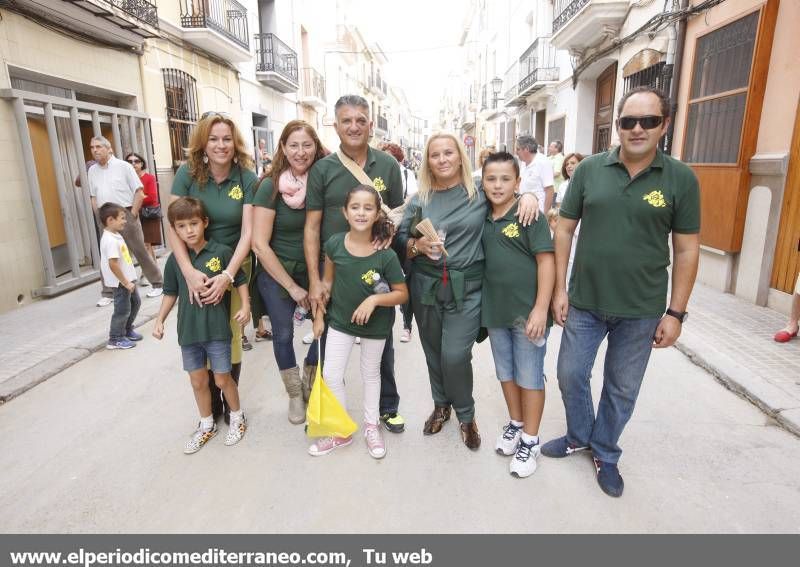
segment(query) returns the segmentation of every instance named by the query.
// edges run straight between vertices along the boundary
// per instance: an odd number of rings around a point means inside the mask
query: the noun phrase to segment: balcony
[[[515,61],[505,73],[504,78],[503,85],[506,89],[504,96],[504,103],[506,107],[522,106],[525,102],[524,97],[519,97],[519,61]]]
[[[283,93],[296,92],[299,88],[297,57],[295,51],[282,41],[273,33],[255,35],[256,59],[256,77],[263,84]]]
[[[384,116],[378,115],[375,126],[375,132],[376,136],[382,138],[388,136],[388,119]]]
[[[159,24],[157,7],[154,0],[15,0],[14,5],[17,10],[45,19],[59,27],[88,35],[116,45],[131,47],[141,47],[145,38],[159,37]]]
[[[225,60],[233,62],[245,62],[251,59],[246,8],[234,0],[179,0],[181,24],[183,31],[183,39]]]
[[[302,68],[302,86],[300,102],[312,106],[317,109],[323,109],[326,105],[326,82],[324,77],[319,72],[312,68]]]
[[[559,69],[556,64],[556,50],[550,42],[550,37],[539,37],[532,43],[519,59],[519,73],[518,96],[523,99],[545,86],[559,80]]]
[[[369,89],[371,93],[377,96],[382,99],[386,97],[387,93],[387,84],[381,78],[380,74],[376,74],[369,77]]]
[[[629,0],[555,0],[553,8],[553,43],[556,48],[579,52],[599,44],[606,38],[610,36],[616,36],[628,12],[629,6]]]

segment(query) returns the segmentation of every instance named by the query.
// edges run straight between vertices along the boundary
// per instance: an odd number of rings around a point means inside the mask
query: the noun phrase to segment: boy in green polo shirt
[[[555,279],[554,250],[547,221],[543,216],[527,228],[521,225],[515,215],[517,211],[517,193],[520,183],[519,165],[510,153],[498,152],[490,155],[483,164],[482,186],[491,207],[485,222],[482,239],[486,262],[482,291],[481,322],[488,330],[497,377],[500,381],[511,419],[497,439],[496,450],[501,455],[514,456],[509,465],[510,475],[523,478],[535,473],[539,446],[538,432],[545,401],[543,369],[547,338],[552,321],[548,313]]]
[[[186,444],[184,452],[190,454],[197,452],[218,432],[213,418],[207,364],[213,373],[216,385],[223,392],[230,407],[230,427],[225,440],[225,445],[234,445],[240,441],[247,427],[246,419],[240,405],[237,385],[231,375],[230,292],[226,292],[224,299],[216,305],[199,305],[190,301],[187,284],[173,254],[168,258],[164,273],[164,294],[153,332],[154,338],[161,339],[164,334],[164,322],[174,305],[178,302],[178,342],[181,347],[184,370],[188,371],[201,419],[198,427]],[[213,241],[206,241],[204,233],[209,221],[202,201],[189,197],[180,197],[168,207],[168,220],[182,241],[186,244],[193,267],[211,277],[223,272],[239,290],[243,305],[234,317],[242,326],[248,322],[250,313],[247,279],[243,271],[239,270],[235,277],[223,270],[233,255],[231,248]]]

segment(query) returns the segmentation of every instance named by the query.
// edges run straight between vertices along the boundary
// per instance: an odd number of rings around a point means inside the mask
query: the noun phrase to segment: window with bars
[[[563,145],[565,130],[565,117],[561,117],[561,118],[550,121],[548,125],[548,145],[554,141],[561,141]]]
[[[185,150],[188,146],[189,138],[192,129],[199,119],[199,109],[196,86],[196,80],[186,72],[176,69],[164,68],[162,72],[167,106],[167,116],[170,138],[173,168],[177,169],[186,159]]]
[[[669,95],[671,83],[665,62],[659,62],[629,75],[624,80],[624,93],[638,87],[645,86],[659,89],[667,95]],[[671,146],[671,142],[666,134],[660,139],[658,146],[661,150],[669,153]],[[609,132],[609,144],[610,142],[610,130]]]
[[[754,12],[748,15],[697,39],[691,86],[683,160],[693,163],[737,163],[758,24],[759,12]]]

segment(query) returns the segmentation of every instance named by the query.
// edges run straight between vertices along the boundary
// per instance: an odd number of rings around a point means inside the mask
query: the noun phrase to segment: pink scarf
[[[278,189],[285,203],[292,209],[300,209],[305,206],[307,174],[307,172],[296,177],[292,174],[291,169],[287,169],[279,176]]]

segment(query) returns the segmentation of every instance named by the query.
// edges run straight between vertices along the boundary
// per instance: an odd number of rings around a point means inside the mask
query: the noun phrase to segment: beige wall
[[[0,53],[2,60],[0,71],[0,88],[10,88],[9,66],[26,69],[52,78],[52,82],[66,81],[89,86],[83,90],[101,89],[132,96],[131,100],[141,100],[141,85],[137,55],[89,45],[48,30],[12,12],[3,9],[0,24]],[[31,292],[44,284],[43,264],[39,248],[28,184],[25,176],[16,121],[11,103],[3,100],[0,104],[0,169],[3,173],[3,189],[0,193],[0,266],[15,268],[0,270],[0,314],[31,301]],[[22,296],[22,301],[18,304],[18,296]]]

